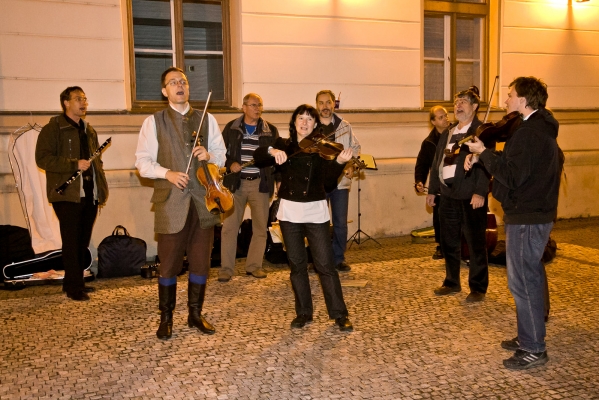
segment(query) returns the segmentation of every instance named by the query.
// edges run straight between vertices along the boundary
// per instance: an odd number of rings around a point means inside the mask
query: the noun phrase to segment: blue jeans
[[[333,248],[333,256],[334,266],[345,261],[345,253],[347,245],[348,229],[347,224],[349,196],[349,189],[335,189],[326,195],[331,207],[331,215],[333,227],[333,238],[332,242]]]
[[[535,353],[546,351],[545,337],[546,333],[544,318],[545,314],[545,299],[544,294],[546,277],[544,271],[544,266],[541,259],[551,231],[553,223],[524,225],[505,224],[508,286],[515,301],[517,314],[518,339],[522,350]]]
[[[310,284],[307,268],[308,258],[304,240],[305,236],[308,240],[313,260],[314,266],[319,275],[328,312],[330,318],[337,318],[349,315],[344,300],[338,273],[332,262],[332,254],[329,233],[329,221],[320,224],[314,223],[294,223],[286,221],[280,221],[280,227],[282,232],[291,271],[290,278],[295,297],[295,309],[297,315],[313,315],[313,307]]]

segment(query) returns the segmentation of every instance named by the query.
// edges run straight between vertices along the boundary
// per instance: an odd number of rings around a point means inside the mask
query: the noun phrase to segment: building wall
[[[431,214],[413,188],[413,168],[421,142],[430,130],[427,111],[422,109],[422,63],[421,59],[422,1],[398,0],[306,0],[300,1],[260,0],[231,0],[233,60],[239,60],[234,67],[234,105],[239,105],[243,94],[252,91],[262,94],[267,109],[265,116],[286,136],[291,109],[303,102],[313,103],[315,92],[326,87],[341,94],[341,114],[351,122],[361,142],[363,153],[375,156],[379,170],[365,172],[361,181],[361,229],[376,237],[407,234],[413,229],[431,225]],[[101,142],[111,135],[112,143],[103,156],[111,193],[109,201],[98,218],[91,245],[93,251],[117,224],[125,225],[131,234],[148,241],[148,256],[156,254],[151,203],[152,181],[140,179],[134,168],[134,155],[138,131],[146,115],[115,112],[127,108],[129,94],[125,0],[55,2],[48,0],[0,0],[0,217],[0,224],[25,225],[6,152],[10,133],[28,122],[44,125],[51,115],[43,111],[59,111],[58,95],[67,85],[80,84],[90,99],[90,111],[106,111],[89,115],[87,119],[98,131]],[[599,215],[599,207],[594,199],[599,191],[599,105],[596,77],[598,55],[596,23],[599,6],[596,1],[566,5],[567,1],[502,1],[494,4],[500,18],[491,22],[499,36],[498,51],[489,58],[497,60],[501,86],[492,105],[497,106],[504,102],[508,84],[518,75],[539,75],[549,84],[550,104],[561,124],[558,142],[566,153],[566,172],[560,195],[559,218]],[[350,195],[349,234],[357,229],[357,185],[355,181]],[[240,112],[213,112],[222,128]],[[498,120],[504,112],[496,108],[489,120]],[[492,200],[491,207],[501,217],[500,206]],[[82,56],[75,62],[66,63],[74,53]]]

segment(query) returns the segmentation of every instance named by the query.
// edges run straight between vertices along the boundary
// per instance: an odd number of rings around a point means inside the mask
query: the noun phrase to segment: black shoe
[[[434,291],[435,295],[440,296],[448,295],[457,293],[461,292],[461,288],[460,286],[450,287],[446,286],[442,286],[440,287],[435,289]]]
[[[70,293],[67,292],[66,295],[69,299],[76,301],[89,301],[90,299],[89,295],[84,291],[78,291],[80,292]]]
[[[443,253],[440,246],[437,246],[436,249],[435,253],[433,254],[432,259],[436,259],[435,260],[439,259],[443,259],[444,257]]]
[[[156,334],[159,339],[164,340],[168,339],[172,336],[173,314],[176,304],[176,295],[177,285],[163,286],[165,285],[158,285],[159,297],[159,308],[161,312],[160,324]]]
[[[547,363],[549,359],[546,351],[541,352],[537,353],[532,353],[519,349],[518,348],[512,357],[503,361],[503,365],[507,368],[513,370],[522,370],[531,368],[543,365]]]
[[[204,284],[196,284],[189,281],[188,286],[188,304],[189,308],[188,325],[190,327],[195,327],[201,331],[202,333],[211,335],[215,333],[215,328],[204,317],[201,313],[202,312],[205,295],[206,285]]]
[[[161,319],[159,327],[156,333],[156,335],[159,339],[164,340],[171,338],[172,334],[172,324],[173,326],[172,317],[172,313],[161,313]]]
[[[336,265],[336,269],[341,272],[346,272],[351,271],[351,267],[344,261]]]
[[[311,315],[301,314],[292,320],[291,324],[291,328],[303,328],[307,323],[311,323],[313,321],[313,317]]]
[[[340,331],[353,331],[353,326],[348,317],[349,316],[345,316],[337,318],[335,320],[336,325],[339,326]]]
[[[516,352],[520,347],[518,337],[517,335],[516,337],[510,340],[505,340],[501,342],[501,347],[504,349]]]
[[[96,291],[96,288],[94,287],[89,286],[85,286],[83,290],[86,293],[92,293]]]
[[[483,301],[485,297],[485,293],[478,292],[474,291],[471,291],[469,295],[466,298],[466,302],[479,302]]]

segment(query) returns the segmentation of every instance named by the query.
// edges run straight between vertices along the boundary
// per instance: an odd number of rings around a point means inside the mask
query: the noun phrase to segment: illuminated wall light
[[[589,0],[576,0],[576,2],[587,2],[591,0]]]

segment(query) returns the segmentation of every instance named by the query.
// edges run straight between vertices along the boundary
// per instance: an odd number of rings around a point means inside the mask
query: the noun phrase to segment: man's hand
[[[415,190],[419,193],[424,193],[425,189],[424,190],[424,186],[422,182],[417,182],[415,185]]]
[[[239,163],[235,162],[233,162],[230,167],[231,172],[236,173],[241,171],[242,169],[241,165]]]
[[[189,179],[188,175],[182,172],[177,172],[169,170],[166,174],[165,178],[179,189],[184,189],[187,185],[189,181]]]
[[[435,206],[435,195],[429,194],[427,194],[426,199],[426,204],[431,207],[431,208]]]
[[[345,149],[338,155],[336,160],[339,164],[343,164],[347,163],[351,159],[353,155],[353,150],[350,148],[346,148],[348,149]]]
[[[192,150],[192,155],[193,157],[197,157],[198,161],[209,161],[210,157],[210,155],[207,151],[203,146],[197,146]]]
[[[485,199],[484,197],[476,194],[473,194],[470,205],[471,204],[474,210],[475,209],[482,207],[484,205]]]
[[[287,161],[287,155],[284,151],[272,148],[269,153],[269,154],[275,158],[275,161],[279,166]]]
[[[344,172],[345,176],[349,179],[353,179],[354,169],[353,165],[351,165],[347,167],[346,168]]]
[[[475,141],[468,141],[464,143],[468,146],[471,153],[479,154],[483,152],[486,149],[483,143],[479,138],[475,136],[473,139]]]
[[[90,168],[91,164],[91,162],[87,160],[81,159],[79,160],[78,161],[78,169],[82,171],[85,171]]]
[[[464,164],[464,169],[465,171],[469,171],[474,165],[474,164],[478,162],[479,158],[479,155],[475,154],[468,154],[465,159]]]

